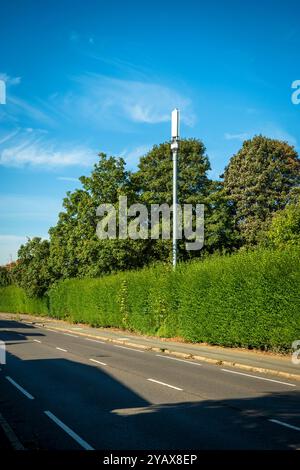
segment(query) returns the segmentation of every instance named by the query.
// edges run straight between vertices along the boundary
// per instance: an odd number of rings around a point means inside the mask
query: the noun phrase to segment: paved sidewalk
[[[245,350],[237,348],[229,348],[206,345],[188,343],[167,339],[138,335],[127,331],[108,328],[95,328],[80,324],[71,324],[65,321],[52,319],[48,317],[35,316],[23,314],[8,314],[0,313],[0,319],[11,319],[35,323],[41,325],[43,324],[55,329],[71,331],[79,335],[89,336],[103,340],[126,345],[130,347],[136,347],[142,349],[162,352],[183,358],[189,358],[223,366],[237,367],[246,371],[260,372],[300,380],[300,365],[292,364],[291,355],[286,356],[282,355],[249,350]]]

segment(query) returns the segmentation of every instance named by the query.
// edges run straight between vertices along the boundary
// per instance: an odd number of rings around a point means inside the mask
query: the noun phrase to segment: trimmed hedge
[[[285,351],[290,350],[292,341],[300,338],[300,247],[291,247],[283,251],[258,250],[249,252],[242,252],[229,256],[213,256],[204,260],[179,265],[175,273],[166,265],[159,265],[138,271],[130,271],[95,279],[71,279],[60,282],[49,293],[50,315],[56,318],[69,319],[74,322],[85,322],[94,326],[111,327],[118,327],[142,333],[167,337],[178,336],[193,342],[204,342],[227,346],[237,346]],[[19,289],[15,304],[13,294],[15,287],[9,287],[0,290],[0,310],[5,311],[20,311],[37,314],[38,304],[26,303]],[[42,301],[40,313],[47,313],[46,304]],[[4,302],[1,296],[10,289],[10,296],[6,293]]]
[[[49,315],[48,302],[47,298],[39,299],[41,298],[34,298],[28,297],[23,289],[13,285],[6,287],[0,287],[0,312],[23,313],[46,315]]]

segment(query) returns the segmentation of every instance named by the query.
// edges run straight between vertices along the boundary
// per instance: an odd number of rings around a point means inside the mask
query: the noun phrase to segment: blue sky
[[[291,103],[291,83],[300,78],[299,56],[300,46],[300,3],[292,0],[265,0],[248,2],[229,0],[206,2],[198,0],[145,2],[113,0],[57,1],[10,0],[0,2],[0,78],[6,82],[7,104],[0,106],[0,265],[15,257],[17,249],[27,236],[47,236],[48,228],[55,223],[65,193],[79,186],[78,177],[89,172],[100,150],[124,158],[132,170],[140,157],[154,144],[170,139],[170,111],[176,106],[180,108],[182,117],[181,133],[183,137],[196,137],[204,140],[212,167],[211,175],[218,178],[231,156],[239,149],[244,139],[259,133],[286,140],[300,150],[300,107]]]

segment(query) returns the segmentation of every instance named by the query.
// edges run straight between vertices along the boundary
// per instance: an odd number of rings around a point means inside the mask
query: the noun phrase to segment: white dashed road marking
[[[161,354],[156,354],[157,357],[161,357],[167,359],[173,360],[186,363],[198,366],[202,366],[202,364],[195,362],[187,360],[177,358],[168,356],[160,355]]]
[[[21,386],[10,377],[8,376],[6,376],[6,379],[13,385],[22,393],[29,399],[33,400],[35,398],[29,393]]]
[[[44,411],[45,414],[62,429],[71,437],[83,448],[86,450],[95,450],[91,446],[76,433],[70,428],[60,420],[52,413],[49,411]]]
[[[114,347],[125,349],[130,350],[141,353],[145,353],[143,352],[145,351],[137,349],[123,346],[119,345],[114,345]]]
[[[101,365],[106,366],[107,364],[103,362],[90,358],[89,360],[93,362]]]
[[[297,385],[293,384],[284,382],[273,379],[252,375],[240,372],[230,370],[226,369],[221,369],[222,371],[234,374],[236,374],[253,378],[261,380],[263,380],[289,386],[291,387],[295,387]]]
[[[299,427],[292,425],[289,424],[275,419],[269,419],[270,422],[281,425],[282,426],[289,428],[293,430],[300,431],[300,427]]]
[[[148,378],[147,380],[151,382],[152,382],[168,387],[179,391],[183,391],[183,389],[174,386],[160,381],[154,379]]]

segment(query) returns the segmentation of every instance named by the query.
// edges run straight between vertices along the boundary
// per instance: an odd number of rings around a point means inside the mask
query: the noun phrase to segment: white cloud
[[[74,182],[78,182],[79,180],[78,178],[72,177],[59,176],[58,178],[57,176],[57,180],[61,181]]]
[[[159,84],[147,82],[125,80],[110,78],[100,75],[86,75],[74,80],[78,83],[79,90],[62,96],[56,95],[53,98],[53,103],[58,110],[65,115],[81,121],[89,122],[99,127],[104,127],[111,124],[125,125],[125,121],[132,122],[150,124],[165,122],[170,121],[170,112],[174,107],[178,107],[181,111],[182,121],[189,126],[193,126],[195,119],[195,115],[192,108],[191,100],[183,96],[174,89]]]
[[[226,140],[236,140],[243,141],[251,138],[257,135],[261,134],[267,137],[278,140],[287,141],[290,145],[297,146],[297,139],[283,128],[276,124],[271,122],[260,125],[256,130],[253,130],[250,132],[232,134],[230,133],[225,133],[224,136]]]
[[[7,100],[9,105],[10,105],[9,110],[10,115],[12,115],[15,119],[21,116],[32,119],[37,122],[41,125],[41,123],[52,126],[55,125],[55,120],[48,114],[43,111],[38,107],[33,104],[30,104],[24,100],[11,95],[10,94]]]
[[[90,166],[94,162],[96,153],[89,148],[69,143],[70,144],[60,146],[45,138],[42,131],[30,129],[20,132],[15,137],[13,142],[10,146],[4,145],[0,146],[0,165],[11,167],[36,166],[43,167],[63,167],[76,165],[86,167]],[[6,138],[1,144],[6,144]]]
[[[225,133],[224,136],[226,140],[236,140],[243,141],[249,139],[250,135],[249,133],[239,133],[233,134],[229,133]]]
[[[0,138],[0,145],[6,142],[7,142],[17,135],[19,131],[18,129],[15,130],[1,137]]]

